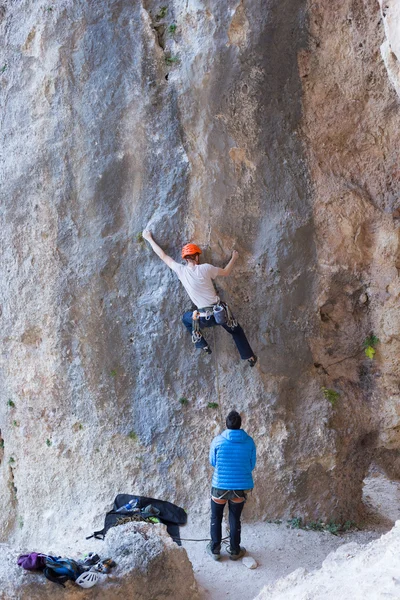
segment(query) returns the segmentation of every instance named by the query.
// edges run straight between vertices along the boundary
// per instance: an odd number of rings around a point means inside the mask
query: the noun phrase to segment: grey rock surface
[[[339,589],[342,598],[360,600],[383,600],[387,598],[396,599],[400,597],[400,580],[398,576],[398,562],[397,558],[400,547],[400,522],[397,520],[395,527],[385,535],[365,545],[361,545],[354,542],[342,545],[338,550],[329,554],[322,564],[321,568],[308,572],[303,568],[297,569],[285,577],[266,587],[256,596],[255,600],[318,600],[322,598],[333,600],[337,598]]]
[[[211,1],[173,0],[167,4],[122,0],[60,0],[56,3],[3,0],[1,7],[0,104],[2,119],[2,144],[0,149],[1,223],[0,299],[2,331],[0,366],[0,465],[1,539],[33,545],[81,538],[101,526],[103,515],[119,491],[169,499],[185,507],[192,516],[207,512],[211,470],[208,465],[208,443],[224,426],[224,417],[232,407],[241,411],[258,448],[256,489],[245,510],[249,518],[289,517],[359,519],[362,481],[379,448],[394,454],[400,448],[398,402],[398,220],[391,215],[397,208],[398,99],[391,87],[379,51],[384,32],[374,1],[344,2],[340,10],[292,0]],[[182,244],[195,240],[204,250],[204,260],[224,267],[234,246],[242,257],[230,279],[216,283],[221,296],[230,303],[260,360],[255,370],[241,363],[231,340],[221,330],[206,332],[214,352],[210,357],[197,356],[179,318],[191,306],[176,278],[143,242],[139,233],[148,226],[159,244],[177,261]],[[375,360],[367,362],[362,343],[372,330],[382,340]],[[331,407],[321,388],[339,389],[340,404]]]

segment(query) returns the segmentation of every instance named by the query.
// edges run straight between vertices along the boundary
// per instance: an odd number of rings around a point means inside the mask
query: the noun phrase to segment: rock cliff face
[[[299,568],[286,577],[263,589],[254,600],[318,600],[322,598],[333,600],[338,598],[338,588],[342,597],[359,599],[370,598],[381,600],[388,598],[394,599],[399,597],[400,580],[398,577],[397,556],[400,549],[400,522],[397,520],[395,527],[388,533],[379,539],[364,545],[353,542],[342,545],[339,549],[329,555],[324,561],[320,569],[308,572],[303,568]]]
[[[399,214],[398,197],[399,102],[395,89],[397,39],[393,38],[394,2],[381,7],[374,0],[348,0],[330,5],[291,0],[129,2],[125,0],[42,2],[0,1],[2,146],[1,151],[1,310],[2,332],[0,415],[1,431],[0,467],[3,538],[34,542],[79,535],[96,526],[116,493],[125,491],[166,498],[196,512],[208,506],[208,445],[232,407],[245,415],[244,425],[258,445],[256,488],[247,513],[255,518],[302,515],[306,518],[358,519],[363,479],[371,461],[379,459],[392,476],[399,474],[399,316]],[[139,235],[144,226],[152,229],[156,241],[177,261],[181,244],[195,240],[204,250],[204,260],[223,267],[235,246],[241,258],[233,275],[217,284],[222,297],[229,301],[260,359],[255,370],[241,363],[231,340],[222,330],[206,332],[214,354],[198,357],[179,319],[190,304],[173,273],[151,252]],[[372,333],[380,339],[374,360],[364,357],[363,342]],[[331,406],[321,388],[340,393]]]

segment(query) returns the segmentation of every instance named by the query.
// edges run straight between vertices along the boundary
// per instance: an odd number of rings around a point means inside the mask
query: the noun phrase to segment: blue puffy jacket
[[[235,430],[227,429],[218,436],[214,438],[211,445],[209,459],[211,465],[215,468],[212,480],[212,486],[220,489],[229,490],[245,490],[254,488],[252,473],[256,463],[256,448],[253,440],[243,429]]]

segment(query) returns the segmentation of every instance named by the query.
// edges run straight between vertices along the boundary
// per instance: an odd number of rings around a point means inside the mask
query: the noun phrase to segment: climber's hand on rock
[[[233,250],[232,253],[232,259],[236,261],[239,257],[239,253],[235,250]]]
[[[142,233],[143,238],[148,241],[152,239],[152,233],[151,231],[146,229]]]

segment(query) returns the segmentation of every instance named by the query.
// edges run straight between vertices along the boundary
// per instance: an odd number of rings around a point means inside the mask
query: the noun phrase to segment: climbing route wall
[[[392,477],[399,477],[399,317],[398,155],[399,139],[394,1],[381,8],[374,0],[351,0],[323,5],[296,0],[173,0],[169,2],[114,0],[4,1],[0,1],[0,97],[2,142],[0,150],[1,230],[0,487],[2,538],[32,541],[86,534],[101,524],[102,516],[117,492],[133,492],[168,499],[185,507],[193,517],[207,512],[211,471],[208,465],[208,443],[223,427],[225,414],[234,407],[243,413],[245,429],[255,438],[259,453],[255,491],[248,504],[248,518],[294,517],[352,520],[360,519],[362,482],[372,460],[379,461]],[[232,276],[216,283],[221,297],[229,302],[260,359],[255,369],[241,363],[230,338],[221,330],[206,332],[214,354],[198,356],[179,319],[190,305],[174,274],[155,256],[140,235],[146,226],[169,255],[179,261],[181,245],[193,240],[204,249],[203,260],[224,267],[234,247],[241,255]]]

